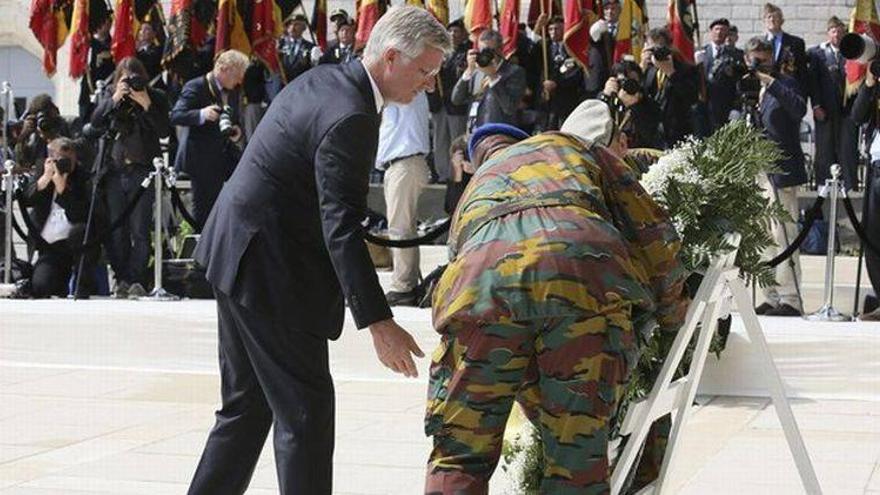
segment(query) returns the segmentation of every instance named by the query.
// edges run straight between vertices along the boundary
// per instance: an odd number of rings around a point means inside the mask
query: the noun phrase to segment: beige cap
[[[576,107],[562,125],[559,131],[575,135],[591,144],[609,145],[614,134],[614,120],[608,105],[600,100],[593,99],[584,101]]]

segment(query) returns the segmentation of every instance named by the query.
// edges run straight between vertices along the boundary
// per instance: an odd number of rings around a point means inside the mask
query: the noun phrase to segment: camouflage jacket
[[[667,216],[641,187],[632,169],[603,146],[590,147],[576,137],[561,133],[545,133],[522,141],[499,152],[481,166],[467,188],[454,215],[449,244],[452,259],[434,291],[434,325],[441,333],[451,320],[494,322],[503,316],[523,320],[603,312],[623,304],[633,309],[632,317],[645,338],[656,323],[671,331],[681,325],[688,301],[682,291],[685,273],[677,255],[681,244]]]

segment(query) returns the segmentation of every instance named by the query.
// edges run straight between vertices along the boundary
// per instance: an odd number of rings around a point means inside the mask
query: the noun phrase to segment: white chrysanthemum
[[[660,158],[642,177],[641,182],[646,191],[656,198],[663,199],[669,180],[673,179],[680,183],[701,185],[705,182],[697,170],[691,166],[696,141],[686,141],[679,146],[671,150]]]

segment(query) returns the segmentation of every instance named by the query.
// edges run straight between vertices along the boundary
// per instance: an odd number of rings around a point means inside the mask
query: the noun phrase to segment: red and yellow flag
[[[69,71],[70,77],[76,79],[82,77],[86,70],[88,65],[88,57],[90,46],[89,16],[90,10],[89,0],[75,0],[72,17],[71,31],[70,56],[70,64]]]
[[[589,65],[590,27],[597,18],[593,8],[593,0],[565,0],[564,7],[564,44],[567,52],[578,64],[587,69]]]
[[[476,42],[481,32],[492,27],[492,15],[491,0],[467,0],[464,17],[464,23],[466,28],[471,35],[472,41]]]
[[[638,62],[641,58],[641,53],[644,43],[644,39],[648,23],[647,12],[644,6],[644,0],[623,0],[621,4],[621,12],[618,23],[617,37],[615,43],[613,57],[613,62],[616,63],[622,60],[627,55],[631,56]]]
[[[508,59],[515,54],[517,49],[519,33],[519,0],[503,0],[503,4],[501,14],[499,21],[499,31],[503,39],[502,52],[504,57]]]
[[[357,29],[355,45],[355,50],[360,50],[366,45],[373,28],[380,18],[385,12],[387,5],[386,0],[360,0],[357,5]]]
[[[227,50],[234,49],[248,55],[252,52],[247,29],[236,1],[234,0],[220,0],[218,7],[215,36],[215,56]]]
[[[320,46],[321,50],[326,50],[327,42],[327,0],[315,0],[311,22],[311,30],[315,38],[316,43]]]
[[[426,9],[432,14],[433,14],[438,21],[445,26],[449,24],[449,9],[448,0],[427,0]]]
[[[277,72],[279,68],[279,61],[276,46],[276,39],[282,35],[283,31],[281,9],[273,0],[254,0],[250,5],[250,14],[251,24],[249,34],[249,38],[254,54],[273,72]]]
[[[72,12],[72,5],[71,0],[32,0],[30,8],[29,27],[44,50],[43,65],[44,72],[51,77],[57,71],[57,49],[63,45],[68,35]]]
[[[880,20],[878,16],[874,0],[858,0],[852,12],[850,20],[849,31],[853,33],[864,34],[875,40],[875,42],[880,41]],[[848,97],[856,93],[865,77],[867,70],[867,65],[856,60],[847,60],[845,65],[846,81],[845,95]]]
[[[694,41],[693,39],[695,27],[691,7],[695,0],[669,0],[667,18],[667,23],[673,39],[673,45],[678,51],[682,58],[690,63],[694,63]]]
[[[134,10],[133,0],[116,0],[115,18],[112,35],[111,50],[114,61],[117,63],[124,58],[134,56],[136,52],[136,33],[138,28]]]
[[[533,27],[537,21],[538,17],[543,13],[547,13],[549,19],[562,14],[562,9],[557,0],[530,0],[528,13],[527,16],[527,22],[528,26]]]

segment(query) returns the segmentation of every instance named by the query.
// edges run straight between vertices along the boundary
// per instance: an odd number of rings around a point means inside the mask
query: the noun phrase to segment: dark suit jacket
[[[729,121],[730,113],[734,108],[736,97],[736,80],[734,76],[725,73],[726,67],[730,67],[728,60],[736,59],[743,62],[744,56],[743,51],[727,46],[722,47],[718,58],[715,57],[713,43],[705,45],[703,67],[706,84],[708,112],[713,131]]]
[[[470,80],[459,79],[453,90],[452,102],[457,105],[469,105],[475,101],[479,102],[476,118],[473,124],[474,128],[487,123],[505,123],[513,125],[518,125],[518,107],[526,90],[526,72],[521,66],[504,61],[499,68],[500,79],[491,87],[486,87],[484,91],[480,93],[484,75],[482,71],[477,70]]]
[[[194,258],[207,269],[207,277],[214,287],[246,307],[281,319],[292,328],[334,339],[340,335],[344,317],[343,294],[359,329],[392,316],[377,278],[364,238],[361,222],[366,216],[370,172],[374,166],[380,120],[366,70],[359,61],[347,64],[322,66],[308,71],[278,94],[257,128],[235,172],[223,188],[204,229]]]
[[[782,34],[781,49],[777,55],[774,51],[774,61],[776,65],[776,69],[794,78],[800,84],[800,89],[805,95],[808,93],[810,85],[808,71],[808,63],[806,54],[805,43],[802,38],[783,32]]]
[[[842,56],[836,57],[830,46],[826,42],[811,48],[808,53],[810,83],[809,94],[812,107],[821,106],[832,120],[847,113],[852,104],[852,99],[844,103],[844,94],[846,77],[844,68],[845,60]]]
[[[431,113],[435,113],[445,109],[448,115],[467,115],[468,109],[467,105],[457,105],[453,104],[451,99],[453,88],[463,73],[467,66],[467,54],[471,47],[471,42],[467,41],[457,47],[444,61],[442,65],[438,76],[439,82],[435,91],[427,94]]]
[[[766,135],[779,146],[785,157],[776,164],[782,173],[769,175],[772,182],[776,187],[790,187],[800,185],[808,181],[804,163],[804,157],[800,142],[800,123],[806,112],[805,98],[800,91],[799,85],[794,78],[784,75],[778,75],[773,83],[766,88],[759,109],[762,126]]]
[[[644,85],[644,94],[657,102],[662,116],[662,135],[666,146],[671,147],[693,132],[690,110],[693,104],[697,101],[699,85],[699,75],[696,66],[675,59],[674,64],[676,71],[671,77],[666,78],[662,87],[658,83],[658,69],[651,64],[647,70]]]
[[[554,43],[548,40],[547,47],[547,55],[549,79],[557,83],[557,88],[551,95],[549,103],[549,111],[563,121],[585,97],[585,87],[583,70],[573,59],[569,57],[562,43]],[[537,43],[537,49],[533,50],[534,66],[543,67],[543,44]],[[533,89],[536,95],[543,95],[543,85],[539,82],[538,86]]]
[[[286,80],[288,83],[294,80],[300,75],[312,67],[311,52],[315,45],[309,41],[300,38],[300,45],[297,50],[296,43],[286,37],[282,37],[278,43],[278,52]]]
[[[175,161],[176,169],[187,173],[195,178],[220,175],[225,179],[231,174],[239,158],[238,151],[232,143],[220,133],[218,122],[206,122],[200,125],[200,109],[213,104],[223,107],[216,88],[209,88],[207,76],[199,76],[185,84],[170,114],[170,124],[184,127]],[[239,122],[240,96],[239,91],[231,91],[227,100],[232,110],[232,119],[235,123]]]
[[[611,35],[606,32],[602,36],[598,42],[590,44],[589,53],[589,70],[585,79],[585,86],[587,98],[596,98],[602,91],[610,75],[613,53],[615,42]]]

